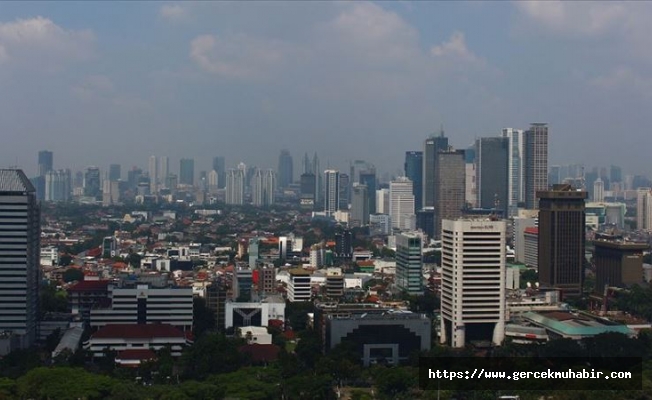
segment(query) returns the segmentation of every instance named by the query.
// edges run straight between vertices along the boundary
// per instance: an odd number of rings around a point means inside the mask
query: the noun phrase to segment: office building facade
[[[352,190],[352,198],[349,222],[350,226],[355,227],[360,227],[368,225],[369,221],[369,198],[367,186],[362,184],[354,183]]]
[[[443,129],[438,137],[432,136],[426,139],[424,146],[423,159],[423,175],[422,173],[423,183],[422,187],[423,193],[423,198],[422,207],[434,207],[436,196],[435,177],[437,166],[437,155],[440,151],[448,149],[448,138],[444,136]]]
[[[0,330],[18,338],[20,347],[25,349],[35,343],[37,336],[39,317],[39,290],[40,280],[39,276],[40,236],[40,212],[34,188],[22,170],[0,169],[0,294]]]
[[[480,208],[489,209],[496,209],[505,215],[509,204],[509,188],[508,184],[509,176],[509,139],[505,137],[489,137],[476,140],[476,188],[478,195],[478,204]]]
[[[245,194],[245,173],[243,169],[230,169],[227,171],[226,182],[226,204],[233,205],[240,205],[244,204]]]
[[[194,159],[180,159],[180,163],[179,184],[181,185],[194,186],[194,170],[195,168]]]
[[[443,220],[442,225],[442,249],[441,332],[440,341],[456,348],[461,348],[471,341],[488,341],[500,346],[504,338],[505,322],[505,294],[506,278],[505,274],[506,222],[489,219],[459,219],[457,220]]]
[[[423,295],[422,259],[422,240],[421,236],[415,233],[407,232],[396,235],[396,284],[399,290],[403,291],[411,295]]]
[[[339,198],[340,194],[340,187],[339,171],[335,170],[325,170],[324,173],[324,211],[326,215],[331,216],[335,214],[339,207],[340,202]]]
[[[507,207],[509,216],[516,216],[519,204],[523,202],[524,186],[524,172],[523,163],[525,151],[524,150],[524,130],[509,128],[504,128],[501,136],[508,139],[508,194]]]
[[[290,184],[294,182],[293,177],[293,170],[294,170],[292,157],[288,150],[283,149],[279,155],[278,170],[278,183],[279,187],[283,189],[287,188]]]
[[[405,176],[413,182],[413,193],[415,197],[415,210],[418,211],[422,209],[423,205],[423,151],[408,151],[405,153],[404,172]]]
[[[436,193],[436,200],[434,210],[434,238],[439,239],[441,232],[441,221],[444,219],[456,219],[462,216],[465,205],[465,192],[466,188],[465,183],[465,152],[462,150],[453,151],[453,150],[439,152],[437,164],[438,166],[435,184],[437,188]]]
[[[524,174],[525,172],[524,183],[525,187],[524,194],[525,209],[534,209],[538,207],[537,192],[548,189],[548,126],[544,123],[534,123],[524,134],[525,153]]]
[[[414,230],[416,227],[416,219],[414,205],[414,199],[412,183],[407,177],[399,177],[395,180],[390,182],[389,195],[389,213],[393,229],[406,230]]]
[[[252,204],[258,206],[266,206],[273,205],[275,201],[276,174],[272,169],[266,170],[257,169],[252,180]]]
[[[537,195],[539,199],[538,236],[538,264],[539,280],[542,287],[559,289],[563,296],[581,296],[584,279],[585,247],[585,201],[588,196],[586,191],[573,189],[570,185],[555,185],[551,190],[539,191]]]

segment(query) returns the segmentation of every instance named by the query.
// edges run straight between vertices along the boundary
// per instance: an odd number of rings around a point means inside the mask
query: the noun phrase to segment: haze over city
[[[182,157],[196,158],[198,170],[208,169],[214,155],[224,155],[230,167],[241,161],[263,167],[275,167],[280,149],[288,148],[297,162],[304,153],[319,153],[323,166],[345,167],[351,159],[366,159],[383,172],[401,171],[405,150],[421,149],[424,138],[443,127],[455,148],[466,148],[477,137],[499,134],[501,127],[526,127],[531,122],[550,123],[550,163],[621,164],[627,173],[649,173],[647,159],[649,115],[641,111],[651,106],[648,41],[651,3],[471,2],[350,2],[251,2],[165,3],[1,2],[0,11],[0,109],[0,128],[5,144],[0,151],[3,166],[17,165],[30,174],[36,173],[35,153],[44,148],[56,153],[55,167],[81,169],[91,164],[105,168],[110,163],[145,166],[149,154],[169,155],[173,166]]]

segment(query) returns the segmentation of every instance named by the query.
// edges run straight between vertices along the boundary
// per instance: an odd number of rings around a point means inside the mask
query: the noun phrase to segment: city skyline
[[[650,28],[646,22],[652,11],[650,3],[559,3],[555,2],[477,3],[226,3],[38,3],[1,3],[0,36],[0,88],[14,95],[0,104],[0,130],[15,146],[0,151],[4,166],[16,165],[35,177],[34,153],[47,148],[55,154],[55,168],[82,169],[90,165],[122,164],[124,170],[154,154],[169,157],[171,166],[187,155],[197,160],[199,170],[208,170],[214,154],[227,155],[230,166],[240,161],[263,168],[275,167],[279,149],[288,148],[297,162],[304,153],[320,152],[322,168],[344,168],[349,160],[364,159],[374,164],[380,173],[401,171],[405,151],[421,150],[423,140],[443,126],[454,148],[467,148],[476,138],[497,135],[506,127],[524,129],[532,122],[548,122],[551,138],[549,164],[585,163],[599,158],[621,166],[631,174],[651,174],[645,162],[646,135],[639,133],[649,117],[638,111],[649,105],[649,58],[643,50]],[[105,21],[110,9],[111,23]]]

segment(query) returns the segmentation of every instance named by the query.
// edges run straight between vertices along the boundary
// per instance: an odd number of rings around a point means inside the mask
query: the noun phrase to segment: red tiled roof
[[[91,336],[94,338],[125,338],[136,339],[159,338],[185,338],[184,332],[168,324],[110,324],[99,329],[96,333]]]
[[[156,359],[156,354],[152,350],[148,349],[131,349],[127,350],[119,351],[116,358],[122,360],[149,360]]]
[[[98,291],[107,290],[107,287],[110,282],[109,280],[89,280],[87,281],[80,281],[68,289],[68,291],[76,292],[83,291]]]
[[[248,344],[239,348],[240,353],[249,354],[253,362],[275,361],[278,357],[280,351],[280,347],[272,344]]]
[[[529,228],[525,228],[525,233],[533,234],[537,234],[538,236],[538,227],[527,227]]]

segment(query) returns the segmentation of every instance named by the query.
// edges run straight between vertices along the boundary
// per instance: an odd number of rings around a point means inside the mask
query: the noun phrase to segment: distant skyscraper
[[[376,204],[377,206],[376,213],[381,214],[390,214],[389,207],[389,189],[384,188],[376,190]]]
[[[339,188],[340,182],[339,175],[339,171],[335,170],[326,170],[324,173],[324,180],[325,184],[324,193],[324,210],[327,215],[332,215],[338,210],[339,206],[339,198],[340,192]]]
[[[393,228],[403,230],[414,230],[416,227],[416,219],[414,205],[414,199],[412,183],[407,177],[399,177],[395,180],[390,182],[389,195],[389,205],[391,222]]]
[[[212,168],[218,173],[218,188],[224,188],[226,184],[226,175],[225,158],[221,156],[218,156],[213,158]]]
[[[429,137],[425,142],[423,156],[423,200],[422,207],[433,207],[436,196],[435,179],[437,156],[438,152],[444,150],[448,150],[448,138],[444,136],[444,132],[442,128],[440,135],[436,137],[434,136]]]
[[[623,181],[622,172],[621,168],[619,166],[611,165],[610,170],[610,182],[614,183]]]
[[[508,194],[507,207],[509,216],[513,216],[517,215],[519,203],[523,203],[524,185],[524,170],[523,166],[524,150],[524,131],[511,128],[504,128],[502,131],[502,136],[508,138]]]
[[[64,202],[70,200],[71,190],[71,171],[67,169],[65,170],[48,171],[45,176],[45,201],[60,202]]]
[[[166,156],[161,156],[159,159],[158,165],[157,184],[159,189],[164,187],[169,189],[166,184],[166,178],[170,175],[169,166],[169,158]]]
[[[160,179],[159,176],[159,160],[157,156],[153,155],[149,157],[148,164],[148,171],[150,182],[150,193],[158,193],[158,183]]]
[[[504,339],[505,323],[506,274],[505,270],[506,244],[506,222],[487,219],[442,220],[442,252],[441,313],[441,343],[448,343],[451,347],[461,348],[473,340],[491,341],[496,345],[500,345]]]
[[[293,161],[289,151],[284,149],[281,152],[279,156],[278,169],[278,183],[280,188],[287,188],[293,181]]]
[[[121,168],[120,164],[110,164],[109,169],[109,180],[112,181],[117,181],[121,179]]]
[[[238,169],[228,169],[226,177],[226,204],[235,205],[240,205],[244,204],[245,186],[245,174],[244,169]]]
[[[359,172],[359,183],[366,186],[368,194],[375,194],[377,186],[375,167],[368,165],[368,169]],[[369,200],[368,209],[370,214],[376,214],[376,199],[374,195],[368,195]]]
[[[462,150],[449,150],[438,153],[438,168],[435,177],[435,185],[437,188],[437,195],[434,210],[434,228],[433,232],[436,239],[440,238],[441,232],[441,221],[444,219],[456,219],[462,216],[465,205],[465,191],[466,187],[465,182],[465,152]]]
[[[0,332],[9,332],[18,336],[21,348],[30,347],[37,339],[39,315],[39,290],[40,280],[39,276],[40,234],[40,212],[35,193],[35,189],[22,170],[0,170],[0,227],[3,237],[3,244],[0,248],[0,290],[3,294],[0,298]]]
[[[601,178],[599,178],[594,182],[593,189],[593,201],[596,202],[604,202],[604,183]]]
[[[300,201],[302,208],[312,210],[315,208],[316,178],[315,174],[309,173],[303,173],[300,178]]]
[[[312,171],[316,178],[316,184],[315,189],[316,187],[315,198],[315,204],[321,204],[323,200],[323,193],[324,189],[323,176],[321,172],[319,159],[316,152],[312,160]]]
[[[369,198],[367,186],[357,183],[353,183],[351,207],[349,221],[350,226],[355,227],[366,226],[369,222]]]
[[[339,206],[338,206],[340,210],[348,210],[350,197],[350,177],[348,174],[340,173],[339,178]]]
[[[96,198],[96,199],[100,196],[101,192],[100,179],[100,171],[98,167],[91,166],[86,169],[84,176],[84,196]]]
[[[274,204],[274,193],[276,182],[276,173],[272,170],[265,170],[257,169],[252,179],[252,203],[257,206],[266,206]]]
[[[465,150],[465,198],[466,206],[470,208],[474,208],[478,207],[478,198],[476,184],[477,173],[476,168],[476,155],[475,146],[471,146]]]
[[[509,195],[508,188],[509,172],[508,168],[509,156],[509,139],[505,137],[489,137],[476,139],[476,185],[480,207],[489,209],[494,208],[498,205],[497,209],[504,213],[507,211]]]
[[[639,188],[637,191],[637,203],[636,207],[637,213],[637,221],[636,229],[644,231],[652,231],[652,188]]]
[[[539,191],[537,195],[539,199],[538,236],[538,261],[539,281],[543,287],[560,289],[563,295],[570,296],[581,296],[584,277],[585,247],[585,200],[588,196],[586,191],[576,190],[569,185],[555,185],[551,190]]]
[[[551,185],[557,184],[561,184],[563,180],[566,177],[562,177],[562,167],[558,165],[554,165],[550,167],[550,169],[548,179],[548,184]]]
[[[219,187],[219,175],[217,171],[213,169],[213,170],[209,172],[207,177],[208,181],[208,189],[210,193],[215,193]]]
[[[524,200],[526,209],[533,209],[537,207],[537,199],[536,195],[537,191],[548,189],[547,174],[548,176],[548,126],[544,123],[534,123],[525,133],[524,139],[525,147],[525,160],[524,167],[525,177],[524,181],[525,187]]]
[[[415,208],[417,211],[423,208],[423,151],[408,151],[405,155],[404,172],[406,177],[413,182],[413,193],[415,197]]]
[[[313,167],[311,160],[309,158],[307,153],[305,153],[302,163],[302,173],[305,174],[314,174]]]
[[[179,184],[183,185],[194,186],[194,159],[180,159],[180,165]]]
[[[45,174],[53,169],[53,154],[51,151],[43,150],[38,153],[38,176],[45,176]]]
[[[423,295],[423,289],[422,252],[422,237],[410,231],[409,233],[401,233],[396,236],[396,284],[399,289],[411,295]]]

